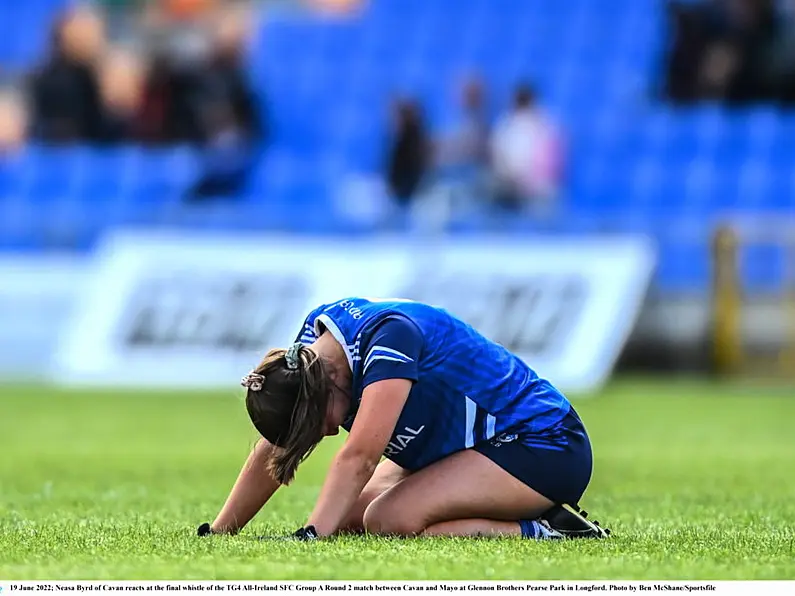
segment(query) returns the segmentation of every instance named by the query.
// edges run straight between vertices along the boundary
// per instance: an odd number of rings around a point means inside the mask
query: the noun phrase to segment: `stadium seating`
[[[0,76],[4,71],[23,72],[35,64],[41,57],[44,48],[49,40],[54,15],[72,2],[68,0],[26,0],[22,2],[0,2]]]
[[[403,93],[421,99],[433,126],[443,121],[454,101],[454,83],[466,72],[480,72],[489,83],[494,114],[503,108],[513,85],[524,78],[536,83],[549,109],[564,126],[571,153],[559,232],[634,231],[650,233],[658,240],[662,257],[657,279],[663,289],[704,290],[709,276],[707,227],[726,211],[766,210],[792,216],[795,209],[795,115],[765,107],[731,110],[712,105],[676,110],[655,102],[655,86],[665,34],[660,5],[656,0],[372,0],[361,16],[331,20],[287,9],[264,13],[250,51],[250,71],[255,87],[264,94],[273,124],[272,145],[252,174],[245,196],[225,207],[189,213],[179,208],[181,198],[198,174],[197,155],[184,148],[151,152],[139,148],[54,150],[31,147],[23,154],[0,164],[0,246],[29,247],[48,242],[34,214],[43,211],[59,214],[74,224],[73,245],[84,246],[107,225],[124,223],[262,227],[348,233],[359,228],[341,215],[312,216],[314,206],[330,204],[345,174],[377,172],[381,163],[390,99]],[[14,10],[23,35],[0,36],[0,64],[30,65],[41,55],[44,36],[27,33],[41,30],[61,0],[29,0],[24,3],[1,3],[0,23]],[[758,266],[749,277],[760,284],[773,283],[781,271],[773,266]],[[535,230],[531,221],[510,226],[516,234]],[[478,222],[458,222],[454,228],[472,231]],[[762,254],[754,262],[772,262]]]

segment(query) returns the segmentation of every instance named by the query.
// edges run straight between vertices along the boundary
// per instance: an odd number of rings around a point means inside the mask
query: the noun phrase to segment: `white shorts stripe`
[[[487,428],[486,431],[486,440],[493,438],[495,435],[496,418],[492,414],[487,414],[486,423]]]
[[[474,446],[474,431],[477,408],[477,404],[467,396],[465,396],[466,412],[466,424],[465,429],[466,433],[465,438],[465,447],[470,448]]]

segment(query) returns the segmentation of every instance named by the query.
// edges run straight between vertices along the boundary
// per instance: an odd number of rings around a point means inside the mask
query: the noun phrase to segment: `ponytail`
[[[274,349],[269,352],[257,368],[244,378],[241,384],[247,388],[246,403],[247,410],[253,424],[260,434],[272,444],[280,448],[274,451],[268,463],[269,471],[279,483],[287,485],[292,481],[298,467],[312,452],[323,438],[325,424],[331,393],[331,384],[325,361],[301,343],[295,343],[288,349]]]

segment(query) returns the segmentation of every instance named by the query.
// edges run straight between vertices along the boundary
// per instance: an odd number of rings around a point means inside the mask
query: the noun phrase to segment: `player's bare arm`
[[[240,531],[260,510],[267,502],[280,486],[269,471],[267,463],[272,456],[274,448],[264,438],[259,440],[248,457],[223,507],[216,518],[207,530],[213,533],[221,533],[234,534]]]
[[[319,536],[331,535],[339,528],[373,474],[387,446],[411,388],[411,381],[404,379],[388,379],[372,384],[365,389],[358,413],[348,438],[333,460],[327,477],[315,508],[310,517],[307,526],[314,527]]]

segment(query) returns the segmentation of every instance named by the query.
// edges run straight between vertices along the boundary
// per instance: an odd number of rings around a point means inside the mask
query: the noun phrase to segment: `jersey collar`
[[[351,372],[353,368],[353,358],[346,339],[337,325],[327,314],[321,314],[316,317],[314,325],[316,334],[318,337],[322,334],[321,324],[329,331],[342,348]]]

